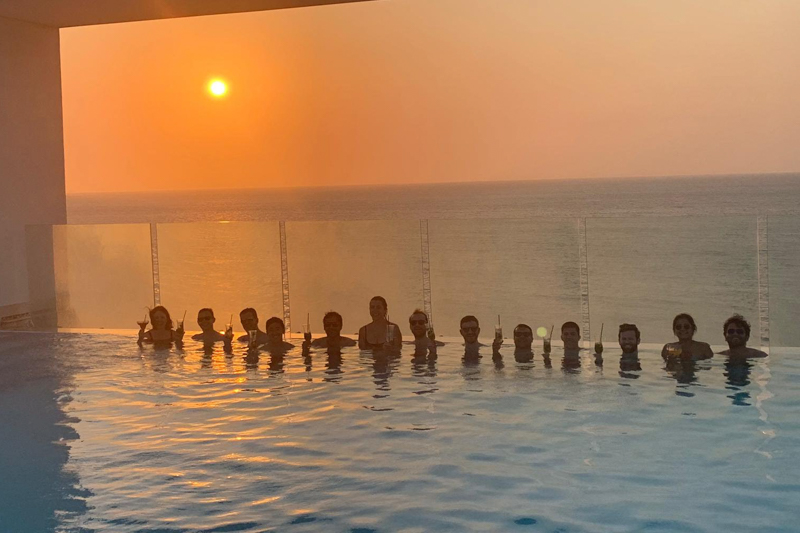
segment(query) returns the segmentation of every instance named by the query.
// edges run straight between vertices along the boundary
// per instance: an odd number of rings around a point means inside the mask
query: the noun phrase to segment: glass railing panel
[[[776,347],[800,347],[800,329],[797,324],[800,313],[800,287],[797,282],[800,278],[800,217],[784,216],[769,216],[768,221],[769,308],[770,326],[770,345]]]
[[[423,305],[422,289],[420,232],[418,220],[384,220],[380,221],[312,222],[286,222],[292,324],[294,333],[300,331],[308,313],[315,338],[322,333],[322,317],[328,310],[335,310],[343,316],[343,334],[354,335],[361,326],[370,322],[369,303],[372,296],[381,295],[388,301],[390,319],[398,324],[405,336],[409,336],[408,317],[415,308]]]
[[[53,257],[57,311],[57,326],[64,328],[124,328],[137,329],[136,322],[144,316],[145,306],[153,305],[153,292],[150,245],[150,227],[146,224],[130,224],[126,225],[65,225],[53,227]]]
[[[684,312],[692,315],[698,327],[695,339],[717,345],[724,345],[722,326],[726,318],[735,312],[744,315],[753,325],[751,344],[758,346],[758,299],[756,217],[625,217],[587,219],[587,230],[590,315],[593,337],[598,336],[601,323],[605,324],[604,336],[607,347],[616,345],[618,328],[621,323],[635,323],[642,333],[642,343],[663,343],[673,341],[672,320],[676,314]]]
[[[250,306],[257,311],[261,329],[270,316],[283,317],[279,226],[277,222],[210,222],[206,223],[165,223],[157,225],[161,301],[177,320],[186,312],[186,331],[199,331],[196,319],[199,309],[209,307],[213,309],[216,317],[215,329],[223,331],[232,314],[236,336],[243,334],[238,312]]]
[[[515,324],[525,323],[534,328],[555,326],[554,339],[560,338],[559,324],[571,320],[581,325],[579,242],[578,219],[556,219],[533,218],[529,219],[429,220],[431,286],[434,321],[438,334],[459,337],[459,320],[466,315],[474,315],[480,320],[482,342],[490,343],[494,335],[494,327],[499,313],[506,338],[511,339]]]

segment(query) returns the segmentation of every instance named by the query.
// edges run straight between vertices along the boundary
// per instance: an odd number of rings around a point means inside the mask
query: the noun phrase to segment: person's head
[[[205,332],[213,331],[213,327],[215,322],[215,318],[212,308],[203,308],[198,311],[197,322],[202,331]]]
[[[581,338],[580,329],[577,323],[571,321],[567,321],[561,327],[561,339],[564,344],[565,350],[574,350],[579,349],[579,343]]]
[[[635,324],[628,324],[626,323],[619,326],[618,340],[624,354],[636,353],[640,340],[640,332]]]
[[[252,308],[244,308],[240,313],[240,319],[242,326],[245,331],[252,331],[258,329],[258,316],[256,310]]]
[[[466,343],[472,343],[477,342],[480,331],[479,322],[475,316],[467,315],[460,320],[460,332]]]
[[[373,319],[385,318],[388,310],[388,305],[385,299],[381,296],[374,296],[370,301],[369,306],[370,314]]]
[[[428,325],[428,316],[423,310],[417,309],[409,316],[409,323],[411,331],[415,338],[421,338],[426,337]]]
[[[283,341],[283,335],[285,332],[285,325],[282,319],[276,317],[272,317],[267,320],[265,327],[265,331],[271,342],[272,341]]]
[[[323,318],[323,326],[327,336],[335,338],[340,336],[343,325],[343,320],[341,315],[334,311],[328,311]]]
[[[516,349],[527,350],[531,349],[533,338],[533,332],[531,327],[526,324],[518,324],[513,331],[513,338]]]
[[[691,340],[696,332],[697,331],[697,327],[692,316],[686,313],[679,313],[673,320],[673,331],[676,337],[680,340]]]
[[[163,306],[159,305],[151,309],[149,312],[150,321],[154,330],[170,330],[174,327],[168,310]]]
[[[749,323],[742,315],[735,314],[726,320],[723,327],[723,331],[726,341],[730,348],[742,347],[745,346],[750,337],[751,327]]]

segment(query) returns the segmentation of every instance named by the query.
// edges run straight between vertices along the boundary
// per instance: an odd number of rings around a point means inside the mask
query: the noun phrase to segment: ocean
[[[613,342],[620,322],[638,323],[645,344],[672,341],[671,318],[679,312],[690,312],[699,324],[698,339],[723,346],[722,322],[733,313],[741,313],[753,323],[751,346],[800,346],[794,322],[800,311],[800,201],[800,174],[444,184],[368,187],[70,195],[68,199],[68,221],[72,226],[62,231],[69,252],[62,287],[68,287],[70,311],[61,326],[121,328],[134,324],[153,299],[149,223],[157,223],[160,299],[176,314],[187,312],[189,328],[199,307],[213,306],[221,324],[244,307],[256,307],[262,317],[283,316],[286,291],[294,332],[308,316],[315,332],[320,331],[322,314],[334,308],[345,316],[345,334],[369,321],[368,298],[379,293],[389,300],[389,316],[402,325],[414,307],[427,307],[440,335],[457,337],[459,318],[470,313],[479,317],[489,338],[499,314],[508,335],[518,322],[549,329],[570,319],[584,326],[584,342],[598,339],[602,328],[606,342]],[[282,275],[280,221],[284,221],[285,270]]]

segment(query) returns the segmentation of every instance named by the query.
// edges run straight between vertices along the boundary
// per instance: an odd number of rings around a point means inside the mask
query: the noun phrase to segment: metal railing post
[[[759,334],[761,346],[769,348],[770,340],[769,319],[769,275],[768,216],[757,216],[757,269],[758,291]]]
[[[288,260],[287,243],[285,221],[279,221],[280,244],[281,264],[282,295],[283,307],[283,318],[288,337],[291,338],[292,329],[291,328],[290,306],[289,289],[289,281]]]
[[[150,223],[151,258],[152,268],[153,290],[153,298],[154,306],[158,306],[161,305],[160,277],[159,266],[158,236],[156,223]]]
[[[585,343],[591,344],[591,328],[590,317],[589,294],[588,248],[586,222],[586,218],[580,218],[578,221],[579,239],[580,285],[580,290],[582,329],[582,337]]]

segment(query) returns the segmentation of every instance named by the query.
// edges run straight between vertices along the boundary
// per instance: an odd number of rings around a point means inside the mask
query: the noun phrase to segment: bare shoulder
[[[768,354],[760,350],[753,348],[748,348],[748,352],[747,356],[749,357],[758,358],[763,358],[768,357]]]
[[[343,346],[356,346],[358,342],[353,339],[346,337],[342,337],[341,340],[340,345]]]

